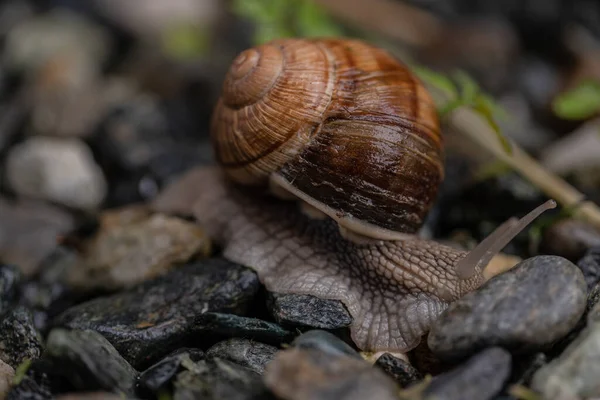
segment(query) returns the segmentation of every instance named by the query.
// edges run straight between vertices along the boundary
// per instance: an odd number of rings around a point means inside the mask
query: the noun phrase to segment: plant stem
[[[500,143],[494,130],[483,117],[473,110],[467,107],[458,107],[446,116],[445,120],[452,129],[473,141],[483,149],[508,165],[531,182],[548,196],[563,206],[574,210],[574,216],[584,219],[600,228],[600,208],[595,203],[585,200],[585,196],[572,186],[561,178],[542,167],[534,158],[529,155],[514,142],[508,139],[512,148],[512,154],[507,153]]]

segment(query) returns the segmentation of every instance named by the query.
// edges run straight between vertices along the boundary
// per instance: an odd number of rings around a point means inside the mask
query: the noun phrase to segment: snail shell
[[[425,88],[406,66],[384,50],[355,39],[280,39],[246,50],[237,56],[227,73],[211,122],[211,136],[217,160],[228,178],[241,185],[270,187],[279,194],[286,193],[302,200],[314,214],[322,213],[336,220],[346,237],[384,240],[400,238],[417,231],[422,224],[436,196],[439,184],[443,178],[443,144],[434,102]]]

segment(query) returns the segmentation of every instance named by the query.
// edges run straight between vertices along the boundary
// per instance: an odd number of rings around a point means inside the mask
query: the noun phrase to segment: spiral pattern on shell
[[[410,70],[386,51],[359,40],[347,39],[280,39],[243,51],[233,62],[226,76],[221,97],[215,108],[211,125],[211,135],[217,159],[229,178],[244,185],[264,185],[274,176],[296,195],[335,219],[343,226],[377,235],[377,229],[411,233],[421,225],[437,193],[437,189],[443,177],[443,145],[434,102]]]

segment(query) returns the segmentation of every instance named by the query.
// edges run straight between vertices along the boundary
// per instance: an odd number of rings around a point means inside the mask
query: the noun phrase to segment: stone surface
[[[540,349],[567,335],[583,314],[586,306],[587,289],[583,274],[573,263],[561,257],[555,256],[538,256],[523,261],[512,270],[490,280],[477,291],[469,294],[451,304],[433,325],[428,337],[428,344],[434,354],[444,360],[451,361],[459,360],[474,354],[485,347],[500,346],[510,350],[515,353]]]
[[[6,362],[14,368],[17,368],[25,359],[33,360],[39,357],[42,352],[42,339],[38,331],[36,330],[30,310],[21,306],[17,306],[0,317],[0,359]]]
[[[84,143],[74,139],[58,139],[40,136],[30,138],[12,148],[6,160],[6,172],[8,182],[12,189],[24,196],[32,198],[48,200],[78,209],[95,209],[100,205],[106,195],[107,185],[102,171],[94,161],[92,153]]]
[[[575,341],[571,343],[559,357],[537,371],[533,377],[531,384],[532,388],[542,394],[544,400],[581,399],[589,399],[600,397],[600,353],[600,323],[591,323],[579,336]]]
[[[41,261],[51,254],[57,246],[57,237],[70,231],[74,226],[74,221],[72,216],[61,209],[35,201],[25,201],[13,202],[0,198],[0,242],[0,257],[4,262],[18,266],[26,276],[32,275],[37,269]]]
[[[161,390],[166,389],[178,373],[183,371],[184,368],[182,364],[186,362],[191,363],[199,361],[204,358],[204,353],[201,349],[181,348],[172,353],[140,374],[137,387],[137,393],[143,397],[150,397],[154,396]]]
[[[254,318],[244,317],[233,314],[228,314],[211,312],[207,312],[198,316],[195,320],[193,329],[199,337],[207,337],[221,339],[232,337],[242,337],[270,344],[277,345],[284,343],[289,343],[298,334],[285,329],[274,323]]]
[[[105,289],[112,290],[131,286],[163,274],[177,265],[185,262],[194,255],[207,256],[210,251],[210,241],[199,226],[180,218],[157,214],[150,214],[143,208],[125,207],[120,209],[108,211],[102,214],[99,222],[100,226],[95,235],[85,242],[78,265],[70,269],[66,280],[70,286],[80,289]]]
[[[392,377],[401,388],[406,388],[422,380],[423,378],[422,374],[408,362],[393,355],[389,353],[385,353],[377,359],[374,365],[377,367],[382,369],[388,376]]]
[[[590,248],[585,254],[582,258],[577,261],[577,265],[582,271],[588,287],[588,290],[591,291],[596,284],[600,281],[600,244],[599,246]]]
[[[278,349],[276,347],[242,338],[233,338],[228,340],[217,343],[207,350],[207,357],[215,358],[219,358],[230,361],[250,369],[253,371],[262,375],[266,366],[273,358]]]
[[[284,326],[297,327],[308,327],[320,329],[335,329],[347,327],[352,323],[352,318],[345,306],[340,301],[323,299],[314,296],[306,295],[270,293],[267,304],[271,313],[274,317],[276,321]]]
[[[72,384],[76,389],[81,391],[108,390],[130,396],[134,395],[134,384],[138,374],[119,354],[115,348],[99,333],[89,330],[75,330],[55,329],[50,332],[47,342],[47,349],[48,355],[56,365],[56,373],[60,374]]]
[[[511,354],[499,347],[491,347],[473,356],[461,365],[446,373],[434,377],[423,393],[424,399],[449,400],[461,400],[465,399],[476,400],[490,400],[502,390],[511,373]]]
[[[576,262],[584,256],[589,249],[596,247],[600,248],[600,230],[596,227],[588,222],[572,218],[564,219],[555,223],[545,230],[540,245],[540,253],[558,255],[566,258],[571,261]]]
[[[187,366],[188,370],[179,374],[174,384],[175,388],[174,400],[192,400],[196,399],[217,400],[223,399],[238,400],[247,400],[272,399],[262,382],[260,375],[247,368],[225,360],[215,358],[206,360]]]
[[[135,368],[142,370],[159,360],[170,352],[193,340],[196,334],[194,330],[195,320],[199,315],[208,312],[218,312],[242,314],[247,311],[259,289],[260,284],[255,273],[249,269],[220,258],[214,258],[176,268],[163,276],[111,296],[101,297],[68,309],[56,318],[55,325],[79,329],[92,329],[104,335]]]
[[[310,330],[297,337],[291,344],[294,347],[302,349],[312,349],[335,356],[347,356],[358,359],[362,359],[362,357],[349,345],[338,337],[329,332],[321,330]]]
[[[364,361],[342,354],[335,355],[312,348],[292,348],[277,353],[273,361],[268,364],[264,376],[264,382],[277,397],[289,400],[312,399],[310,400],[353,399],[369,399],[388,400],[397,399],[398,387],[392,379],[379,369]]]
[[[4,400],[11,387],[15,371],[11,366],[0,360],[0,400]]]
[[[7,310],[9,306],[16,298],[19,286],[21,282],[22,274],[17,266],[5,264],[0,264],[0,316]]]

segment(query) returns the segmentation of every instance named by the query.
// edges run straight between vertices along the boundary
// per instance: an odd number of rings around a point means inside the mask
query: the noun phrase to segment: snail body
[[[211,129],[216,158],[229,179],[241,185],[269,187],[278,196],[299,199],[306,205],[302,208],[314,217],[324,214],[336,220],[343,235],[349,238],[397,239],[416,232],[422,224],[436,196],[439,185],[443,178],[443,147],[439,124],[433,101],[423,86],[405,65],[383,50],[358,40],[344,39],[282,39],[249,49],[237,56],[226,75],[221,96],[214,110]]]

